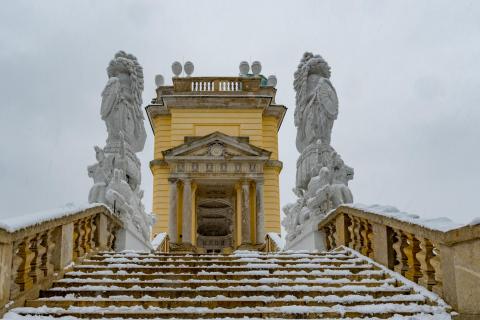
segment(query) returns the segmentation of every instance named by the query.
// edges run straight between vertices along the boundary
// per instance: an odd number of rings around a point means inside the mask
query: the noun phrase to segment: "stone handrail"
[[[479,302],[480,292],[480,225],[469,225],[446,231],[435,230],[415,223],[414,219],[405,220],[346,206],[340,206],[319,223],[318,227],[324,236],[324,243],[327,250],[343,245],[351,248],[401,274],[410,280],[436,293],[444,299],[462,315],[480,316],[480,306]]]
[[[274,239],[272,233],[267,233],[265,237],[265,243],[262,251],[267,252],[265,253],[276,252],[280,251],[284,248],[280,248],[277,239]],[[277,234],[279,238],[280,235]]]
[[[152,241],[153,250],[156,252],[168,253],[170,250],[170,240],[168,234],[164,233],[159,233]]]
[[[0,315],[10,308],[23,305],[26,299],[33,299],[38,297],[39,291],[49,287],[53,281],[62,277],[64,272],[75,262],[79,261],[99,250],[113,250],[117,230],[122,227],[122,222],[110,212],[108,208],[102,205],[98,205],[36,224],[24,227],[13,232],[0,228]]]
[[[184,78],[173,78],[173,86],[175,92],[233,92],[245,91],[249,92],[258,91],[260,87],[261,78],[257,77],[186,77]]]

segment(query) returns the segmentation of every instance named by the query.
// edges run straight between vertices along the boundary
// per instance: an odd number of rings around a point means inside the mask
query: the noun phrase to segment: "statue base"
[[[324,216],[323,215],[312,218],[303,225],[301,231],[296,237],[291,240],[287,240],[285,247],[285,250],[307,250],[311,251],[315,250],[322,251],[326,250],[325,245],[325,236],[324,232],[318,230],[318,226],[319,222],[323,220]]]

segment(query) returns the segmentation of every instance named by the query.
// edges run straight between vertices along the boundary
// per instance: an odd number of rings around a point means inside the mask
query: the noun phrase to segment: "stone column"
[[[242,184],[242,240],[242,244],[247,244],[251,243],[251,236],[250,215],[250,194],[249,192],[250,186],[248,181],[244,181]]]
[[[263,188],[264,184],[263,180],[257,180],[256,183],[256,243],[264,243],[265,239],[265,226],[264,219],[265,221],[264,210],[264,195]]]
[[[184,184],[183,189],[183,198],[182,233],[182,243],[192,244],[191,236],[192,210],[192,196],[191,179],[186,178],[182,180]]]
[[[178,239],[177,213],[177,204],[178,200],[177,195],[178,194],[177,179],[169,178],[169,222],[168,233],[171,243],[177,243]]]
[[[237,247],[241,245],[242,243],[242,189],[240,184],[236,184],[235,186],[236,198],[235,219],[235,227],[236,241],[236,245]]]

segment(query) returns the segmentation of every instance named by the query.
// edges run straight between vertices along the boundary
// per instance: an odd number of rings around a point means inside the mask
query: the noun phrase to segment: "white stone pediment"
[[[167,150],[163,152],[166,161],[183,160],[202,160],[220,160],[224,159],[239,160],[245,159],[254,160],[261,160],[265,161],[270,158],[271,152],[248,143],[244,138],[231,136],[218,132],[213,133],[202,137],[194,138],[181,145]]]

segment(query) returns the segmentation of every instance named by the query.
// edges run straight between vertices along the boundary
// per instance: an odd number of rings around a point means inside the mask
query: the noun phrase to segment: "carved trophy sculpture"
[[[146,213],[142,202],[143,192],[140,188],[141,178],[141,171],[140,162],[135,153],[143,150],[146,138],[144,119],[141,108],[143,87],[143,70],[135,56],[119,51],[110,62],[107,71],[109,79],[102,93],[101,117],[105,122],[108,134],[106,146],[102,149],[95,145],[97,163],[88,167],[88,175],[95,181],[89,193],[89,203],[104,203],[118,214],[125,226],[121,247],[125,249],[138,249],[150,247],[150,228],[153,223],[152,215]]]
[[[303,55],[297,70],[294,75],[294,88],[296,92],[296,106],[294,114],[294,121],[297,128],[296,145],[300,155],[297,161],[296,186],[294,192],[298,198],[296,203],[286,205],[283,209],[286,218],[281,222],[287,232],[287,248],[302,249],[298,244],[326,213],[341,204],[353,202],[353,197],[347,182],[353,178],[353,169],[346,165],[330,144],[333,125],[338,115],[338,99],[335,89],[330,81],[330,67],[321,56],[307,52]],[[312,249],[302,241],[303,249]]]

